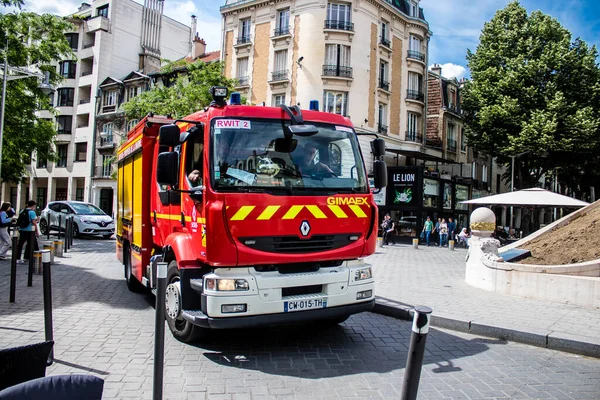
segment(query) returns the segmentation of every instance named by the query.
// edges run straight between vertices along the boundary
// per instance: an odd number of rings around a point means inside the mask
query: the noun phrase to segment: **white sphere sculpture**
[[[483,236],[490,236],[494,231],[496,227],[496,217],[493,211],[488,208],[484,207],[480,207],[475,210],[471,213],[470,220],[470,227],[474,235]]]

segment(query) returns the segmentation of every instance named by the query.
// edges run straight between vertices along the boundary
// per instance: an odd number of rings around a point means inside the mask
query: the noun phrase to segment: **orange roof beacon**
[[[226,87],[214,87],[210,89],[214,100],[210,106],[181,120],[148,115],[129,132],[127,140],[118,151],[117,257],[123,264],[128,288],[133,291],[156,289],[157,262],[168,262],[165,312],[169,328],[177,339],[187,342],[199,339],[206,330],[313,321],[342,322],[352,314],[372,309],[374,302],[374,281],[371,266],[362,259],[375,252],[378,215],[357,137],[349,118],[318,111],[318,101],[311,102],[311,110],[301,110],[295,106],[266,107],[240,105],[239,93],[233,93],[228,105]],[[385,165],[381,159],[385,150],[384,139],[376,138],[370,143],[375,157],[373,168],[375,188],[382,188],[387,180]]]

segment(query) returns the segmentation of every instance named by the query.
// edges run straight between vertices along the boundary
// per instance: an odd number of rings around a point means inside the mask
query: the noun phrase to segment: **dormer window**
[[[419,16],[419,9],[418,2],[413,0],[410,0],[409,3],[409,15],[412,17],[418,18]]]

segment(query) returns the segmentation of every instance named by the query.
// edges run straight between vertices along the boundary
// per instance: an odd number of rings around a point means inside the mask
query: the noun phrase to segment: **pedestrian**
[[[447,226],[448,224],[448,236],[449,240],[454,240],[455,238],[455,234],[457,227],[452,217],[450,217],[449,216]]]
[[[439,245],[440,247],[444,246],[447,242],[448,232],[448,226],[444,218],[442,218],[440,223],[439,226],[438,233],[439,231]]]
[[[429,248],[430,242],[430,237],[433,230],[433,222],[432,222],[430,217],[428,215],[426,220],[422,232],[424,232],[426,243]]]
[[[0,260],[5,260],[7,256],[7,252],[11,246],[11,242],[10,237],[8,232],[8,228],[12,223],[12,218],[8,216],[8,212],[10,211],[11,207],[10,203],[4,202],[0,208]]]
[[[459,244],[464,243],[465,247],[468,247],[468,243],[470,238],[470,236],[467,232],[467,228],[462,228],[461,232],[458,234]]]
[[[32,244],[31,231],[35,232],[36,237],[40,235],[37,228],[38,224],[38,219],[34,210],[36,209],[36,202],[32,200],[27,202],[27,207],[20,212],[17,222],[17,226],[19,230],[19,239],[17,249],[17,259],[23,264],[28,258],[31,250],[30,246],[33,246],[33,250],[35,251],[39,250],[37,240],[38,239],[34,238]],[[25,245],[26,243],[25,254],[22,261],[20,261],[24,243]]]
[[[386,214],[385,219],[386,223],[386,227],[384,229],[383,240],[383,244],[385,245],[389,245],[389,241],[391,238],[393,244],[395,245],[394,234],[395,225],[389,214]]]
[[[438,243],[440,235],[440,227],[441,219],[439,216],[432,232],[434,243]]]

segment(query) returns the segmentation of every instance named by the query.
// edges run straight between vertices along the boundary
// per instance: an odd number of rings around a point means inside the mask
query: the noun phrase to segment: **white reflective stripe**
[[[42,263],[50,263],[51,261],[50,250],[40,250],[40,252],[42,256]]]
[[[165,262],[161,262],[157,263],[158,268],[157,269],[157,278],[166,278],[167,276],[167,270],[168,264]]]
[[[415,309],[414,312],[413,318],[412,331],[418,334],[427,334],[429,330],[431,313],[431,309],[424,307],[422,308],[424,312],[420,312]],[[425,317],[426,319],[426,323],[423,327],[419,328],[418,329],[417,322],[420,316]]]

